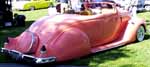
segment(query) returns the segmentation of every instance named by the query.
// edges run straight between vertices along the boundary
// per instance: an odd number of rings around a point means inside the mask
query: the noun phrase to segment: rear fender
[[[4,48],[10,49],[11,50],[15,50],[19,51],[23,53],[34,53],[35,52],[37,47],[38,47],[38,40],[39,40],[37,35],[34,34],[34,33],[27,31],[25,31],[17,37],[15,38],[10,38],[9,36],[8,40],[8,44],[6,41],[4,44]]]
[[[4,43],[4,48],[6,48],[10,50],[15,50],[16,48],[17,39],[15,38],[8,37]]]
[[[42,47],[42,45],[40,45],[41,47],[38,48],[36,55],[38,57],[54,56],[56,57],[56,61],[62,61],[71,59],[76,58],[83,56],[84,56],[90,53],[90,46],[91,48],[88,37],[87,36],[84,32],[80,30],[75,28],[70,28],[72,29],[68,29],[66,30],[62,33],[55,39],[50,43],[45,45],[45,47],[47,51],[48,52],[46,52],[42,54],[41,55],[40,50]]]

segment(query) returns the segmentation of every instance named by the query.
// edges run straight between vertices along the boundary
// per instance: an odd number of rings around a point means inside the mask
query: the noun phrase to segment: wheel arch
[[[124,40],[127,44],[128,43],[136,41],[136,35],[138,28],[142,25],[144,27],[145,33],[146,31],[146,27],[145,20],[144,19],[136,18],[132,19],[134,18],[132,18],[128,23],[124,33],[123,34],[123,42]]]
[[[145,24],[141,24],[142,27],[143,25],[145,32],[147,32],[146,27],[146,25]]]
[[[134,20],[135,26],[135,36],[137,36],[137,32],[140,27],[142,26],[144,29],[145,34],[146,32],[146,24],[145,19],[139,18],[135,18],[135,22]],[[134,41],[137,41],[137,37],[136,40]]]

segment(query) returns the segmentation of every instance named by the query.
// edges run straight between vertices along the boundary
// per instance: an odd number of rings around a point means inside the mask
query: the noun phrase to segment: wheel
[[[144,40],[145,34],[145,30],[143,26],[140,26],[137,31],[136,36],[136,40],[139,42]]]
[[[145,6],[145,10],[149,11],[150,10],[150,6]]]
[[[29,7],[31,8],[28,10],[33,11],[35,10],[35,7],[31,6],[33,7]]]

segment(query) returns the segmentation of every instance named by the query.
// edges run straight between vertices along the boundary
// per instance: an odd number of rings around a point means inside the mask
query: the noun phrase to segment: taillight
[[[43,53],[41,54],[46,53],[46,47],[43,45],[40,50],[40,52]]]

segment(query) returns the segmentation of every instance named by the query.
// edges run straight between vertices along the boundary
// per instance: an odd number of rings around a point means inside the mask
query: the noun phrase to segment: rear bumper
[[[39,58],[29,55],[27,55],[15,50],[9,50],[5,48],[1,48],[0,51],[2,53],[12,57],[13,59],[21,61],[29,62],[30,63],[41,64],[55,62],[56,61],[56,57],[51,57],[43,58]]]

